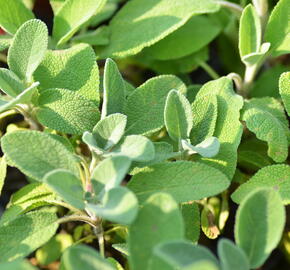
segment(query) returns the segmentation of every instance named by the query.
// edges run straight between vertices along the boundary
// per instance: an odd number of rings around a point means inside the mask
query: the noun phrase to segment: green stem
[[[201,68],[203,68],[209,75],[212,79],[218,79],[220,77],[218,73],[213,69],[205,62],[200,62],[199,64]]]
[[[246,67],[243,84],[243,87],[241,93],[244,97],[247,97],[251,88],[252,84],[257,73],[260,65],[254,64],[256,65],[246,66]]]
[[[0,119],[4,119],[3,118],[19,113],[15,110],[10,110],[6,111],[0,114]]]
[[[98,227],[96,221],[92,219],[88,216],[82,215],[71,215],[69,216],[65,216],[59,219],[58,220],[58,224],[60,224],[75,221],[79,221],[84,222],[90,225],[94,228]]]
[[[242,79],[239,74],[235,73],[231,73],[226,76],[231,79],[235,82],[235,83],[237,91],[238,94],[242,95],[243,83]]]
[[[243,11],[243,9],[240,5],[226,1],[215,1],[222,6],[227,8],[231,10],[237,14],[238,16],[242,16],[241,15]]]
[[[100,254],[104,259],[105,257],[105,248],[104,233],[103,228],[101,222],[100,222],[98,227],[94,227],[94,232],[98,239],[99,246],[99,250]]]

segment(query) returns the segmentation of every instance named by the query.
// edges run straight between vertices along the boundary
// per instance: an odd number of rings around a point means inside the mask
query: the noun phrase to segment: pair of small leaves
[[[169,135],[173,140],[178,142],[180,145],[179,147],[186,151],[189,155],[197,153],[204,157],[213,157],[218,153],[219,149],[219,143],[216,137],[211,137],[206,139],[196,146],[192,146],[187,140],[189,138],[193,125],[193,116],[191,107],[189,102],[184,95],[175,90],[171,90],[168,95],[166,101],[164,113],[164,119],[166,128]]]

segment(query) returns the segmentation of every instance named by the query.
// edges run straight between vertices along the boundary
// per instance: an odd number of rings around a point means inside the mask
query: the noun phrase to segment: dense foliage
[[[290,230],[287,220],[286,208],[290,201],[290,170],[288,154],[289,143],[290,85],[289,59],[290,47],[290,0],[243,0],[239,1],[187,0],[49,0],[54,15],[52,28],[33,14],[34,0],[0,0],[0,61],[0,88],[2,92],[0,101],[1,141],[2,157],[0,161],[0,191],[9,201],[0,219],[0,270],[60,269],[65,270],[218,270],[289,269],[290,255]],[[12,196],[8,187],[14,186]]]

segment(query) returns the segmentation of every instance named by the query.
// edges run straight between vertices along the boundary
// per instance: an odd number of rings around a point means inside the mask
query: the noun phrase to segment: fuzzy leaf
[[[64,4],[56,13],[54,19],[53,36],[57,42],[58,45],[61,45],[68,41],[79,29],[82,25],[88,21],[89,19],[103,8],[107,0],[81,0],[83,1],[67,0]]]
[[[199,240],[200,232],[200,213],[199,208],[197,203],[187,203],[180,206],[181,210],[185,227],[185,237],[192,242],[195,243]]]
[[[234,91],[232,81],[226,77],[222,77],[222,78],[206,83],[199,91],[196,97],[197,99],[202,98],[209,98],[214,95],[217,99],[217,111],[218,111],[215,130],[213,136],[217,137],[220,143],[220,150],[217,156],[213,158],[201,158],[201,161],[216,168],[223,172],[230,180],[233,176],[236,168],[237,160],[237,148],[240,142],[242,133],[242,126],[239,120],[240,118],[240,110],[243,105],[243,100],[241,96],[237,95]]]
[[[130,55],[136,54],[144,48],[154,44],[179,28],[187,22],[193,15],[215,12],[219,9],[219,5],[211,0],[204,0],[201,2],[198,0],[181,0],[177,2],[174,1],[169,3],[167,0],[161,0],[157,4],[155,0],[139,0],[128,2],[117,14],[110,23],[111,39],[110,45],[102,52],[102,56],[124,57]],[[155,27],[151,28],[153,24]]]
[[[34,16],[32,12],[27,8],[25,6],[22,1],[16,0],[0,0],[0,7],[1,5],[0,14],[0,26],[7,32],[11,34],[15,34],[19,27],[24,23],[29,20],[34,18]]]
[[[61,269],[73,270],[77,270],[81,269],[86,270],[115,270],[115,268],[107,261],[94,249],[88,246],[82,245],[75,245],[65,250],[61,260]]]
[[[200,98],[195,99],[192,105],[193,121],[193,127],[191,131],[190,137],[192,144],[197,144],[201,142],[207,138],[213,136],[215,129],[217,118],[218,109],[217,98],[214,94],[209,96],[203,96]]]
[[[132,135],[124,137],[117,146],[113,148],[111,152],[108,152],[107,156],[116,156],[120,155],[122,156],[126,156],[132,160],[141,162],[145,162],[150,161],[154,158],[155,154],[154,146],[152,142],[144,136],[140,135]]]
[[[108,190],[104,195],[101,201],[101,204],[92,204],[90,203],[86,204],[86,210],[93,213],[97,216],[109,221],[127,225],[132,223],[137,216],[138,208],[138,202],[136,197],[133,192],[124,187],[115,187]]]
[[[64,50],[48,50],[42,62],[34,74],[34,79],[40,82],[40,91],[52,88],[62,88],[74,91],[86,98],[90,99],[98,104],[99,102],[99,72],[94,51],[88,44],[80,44]]]
[[[32,75],[36,69],[43,59],[48,45],[48,30],[46,26],[42,21],[38,20],[30,20],[23,24],[17,31],[8,52],[8,64],[10,69],[21,79],[30,82]]]
[[[126,175],[129,169],[131,164],[131,160],[127,157],[123,156],[117,156],[113,157],[109,157],[99,163],[93,171],[92,174],[92,183],[95,194],[99,194],[112,188],[118,187]]]
[[[245,198],[247,194],[253,190],[258,187],[270,187],[279,192],[279,193],[285,205],[290,203],[290,165],[274,165],[265,167],[260,170],[252,177],[245,183],[240,186],[231,196],[233,200],[237,203],[239,203]]]
[[[97,145],[101,148],[105,150],[109,149],[118,143],[122,137],[125,131],[125,129],[127,122],[127,117],[124,115],[117,113],[116,114],[112,114],[100,120],[94,128],[92,133]]]
[[[272,12],[268,21],[265,33],[265,40],[271,43],[271,47],[274,52],[275,49],[275,55],[285,54],[290,52],[290,6],[288,0],[280,0],[275,7]]]
[[[217,36],[221,29],[221,27],[213,22],[208,17],[202,16],[193,16],[186,24],[152,46],[145,49],[147,54],[148,52],[154,59],[161,60],[178,59],[199,51],[201,49],[209,43]]]
[[[85,98],[79,94],[69,90],[65,89],[60,89],[56,88],[54,89],[49,89],[42,91],[38,100],[37,119],[45,126],[58,131],[71,134],[81,134],[86,131],[92,131],[94,127],[100,118],[100,113],[98,107],[95,102]]]
[[[180,239],[183,239],[184,231],[182,217],[177,204],[171,196],[165,193],[158,193],[149,197],[148,199],[140,210],[136,219],[129,229],[129,235],[128,240],[130,257],[129,258],[129,263],[132,269],[133,270],[147,270],[149,265],[149,261],[153,254],[153,250],[156,245],[165,241]]]
[[[102,120],[106,116],[115,113],[122,113],[125,101],[125,87],[123,79],[121,75],[115,62],[111,59],[107,59],[105,64],[103,84],[103,99],[102,116]]]
[[[15,131],[7,134],[1,138],[1,146],[4,153],[13,163],[13,164],[25,174],[39,181],[42,181],[45,174],[55,169],[66,169],[77,175],[79,170],[73,154],[66,149],[61,143],[47,134],[36,131]]]
[[[201,199],[218,194],[227,188],[229,184],[229,182],[226,176],[217,170],[207,165],[194,162],[196,163],[185,161],[179,161],[172,163],[160,163],[149,167],[144,171],[133,176],[128,185],[131,190],[135,192],[140,202],[144,202],[149,196],[157,192],[166,192],[172,196],[178,203]]]
[[[0,89],[8,95],[12,97],[15,97],[21,93],[25,88],[24,84],[21,81],[13,72],[7,69],[1,68],[0,69]]]
[[[219,258],[221,262],[221,266],[223,270],[234,270],[232,269],[239,270],[250,270],[250,267],[248,259],[246,255],[242,249],[237,246],[231,241],[227,239],[220,239],[218,243],[218,252]]]
[[[251,131],[254,132],[258,139],[262,140],[267,142],[268,146],[268,154],[274,161],[279,162],[284,162],[288,155],[288,140],[287,138],[289,135],[288,123],[285,116],[283,108],[280,103],[273,98],[263,97],[265,98],[253,99],[245,103],[243,110],[242,118],[246,123],[247,128]]]
[[[43,181],[59,196],[66,202],[78,209],[84,209],[85,206],[84,201],[84,191],[81,182],[81,180],[74,175],[74,174],[69,171],[59,169],[52,171],[45,175],[45,176]]]
[[[171,90],[168,95],[166,101],[164,111],[164,118],[165,126],[170,137],[174,140],[178,142],[182,139],[188,139],[189,135],[192,128],[192,121],[193,123],[191,107],[189,102],[184,95],[175,90]]]
[[[154,248],[154,256],[151,262],[149,269],[152,270],[163,269],[163,270],[186,269],[191,269],[190,266],[192,267],[195,264],[202,261],[209,261],[218,267],[218,262],[214,255],[206,248],[202,246],[194,245],[192,243],[182,240],[177,240],[173,241],[170,241],[162,243],[158,245]]]
[[[186,87],[183,83],[179,78],[172,75],[163,75],[150,79],[136,89],[128,98],[124,111],[128,118],[127,129],[126,134],[147,134],[156,131],[160,130],[164,125],[164,110],[166,98],[171,89],[176,89],[182,93],[186,93]]]
[[[262,32],[260,19],[258,14],[256,10],[253,6],[254,5],[249,4],[243,11],[240,21],[239,38],[239,46],[240,54],[241,58],[250,54],[253,53],[259,52],[261,44]]]
[[[237,211],[235,229],[235,238],[237,245],[241,247],[245,252],[250,262],[251,268],[257,268],[263,264],[273,250],[278,244],[282,235],[285,223],[285,210],[281,199],[278,193],[272,189],[264,188],[256,189],[245,197]]]
[[[279,83],[279,91],[286,110],[289,116],[290,116],[290,72],[285,72],[280,76]]]
[[[11,261],[16,259],[25,257],[31,253],[36,249],[48,241],[55,233],[58,227],[57,221],[57,217],[54,213],[46,211],[40,210],[22,215],[15,219],[0,226],[0,234],[2,240],[0,244],[0,248],[1,256],[0,261],[3,262]]]
[[[182,140],[181,142],[183,149],[187,151],[190,155],[197,153],[204,157],[210,158],[216,156],[218,153],[220,148],[220,144],[217,138],[215,137],[209,137],[197,145],[193,146],[185,140]]]

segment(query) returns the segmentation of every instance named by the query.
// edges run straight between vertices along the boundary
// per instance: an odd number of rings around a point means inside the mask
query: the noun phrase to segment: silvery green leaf
[[[4,68],[0,68],[0,88],[3,92],[12,97],[15,97],[21,93],[25,88],[25,86],[17,76],[16,74],[9,70]]]

